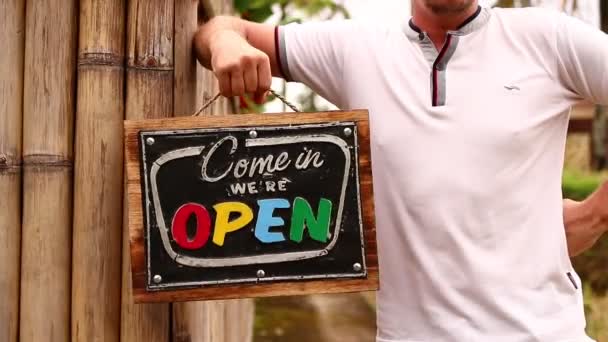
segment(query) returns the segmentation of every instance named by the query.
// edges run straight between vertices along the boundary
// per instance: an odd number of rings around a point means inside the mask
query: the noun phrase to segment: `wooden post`
[[[111,342],[120,340],[121,267],[122,189],[123,154],[122,131],[124,113],[124,61],[125,27],[125,2],[121,0],[102,1],[82,0],[80,6],[80,20],[78,62],[78,96],[75,145],[73,259],[72,293],[72,340],[86,342]]]
[[[0,206],[0,341],[11,342],[16,342],[18,328],[20,244],[21,222],[21,161],[23,82],[24,28],[25,0],[11,0],[0,2],[0,12],[4,16],[0,22],[0,44],[2,48],[0,54],[0,193],[3,194]]]
[[[221,301],[176,303],[172,305],[173,318],[172,323],[173,342],[194,341],[212,341],[243,342],[250,341],[253,321],[253,300],[243,300],[241,301]],[[213,74],[198,65],[192,51],[192,38],[197,29],[199,0],[184,0],[175,2],[175,68],[174,97],[174,114],[179,115],[191,115],[206,101],[214,95],[218,88]],[[229,12],[224,0],[213,3],[203,1],[201,4],[205,17],[211,17],[216,13],[225,13]],[[209,108],[208,113],[225,113],[227,100],[223,99]]]
[[[200,96],[198,96],[200,90],[197,80],[201,75],[197,73],[197,64],[192,51],[192,38],[197,29],[198,15],[198,0],[175,1],[175,71],[174,94],[174,115],[190,115],[196,111]],[[172,335],[173,342],[198,341],[224,341],[224,318],[225,306],[223,300],[213,302],[196,302],[176,303],[172,304]]]
[[[195,112],[197,105],[197,60],[193,57],[192,40],[198,26],[198,0],[179,0],[175,2],[175,25],[174,80],[174,113],[176,116],[183,115],[190,115]]]
[[[254,307],[254,302],[251,298],[242,300],[228,300],[223,302],[223,307],[224,319],[218,318],[208,317],[206,321],[216,331],[222,332],[222,341],[233,342],[248,341],[252,341],[253,337]],[[219,86],[216,78],[214,74],[197,63],[197,74],[199,77],[197,84],[197,94],[199,106],[206,102],[219,91]],[[217,14],[229,14],[233,13],[232,1],[220,0],[202,0],[203,8],[207,9],[208,13],[207,17],[211,18]],[[223,98],[218,102],[210,107],[205,114],[224,114],[228,112],[236,113],[234,105],[228,100]],[[234,324],[238,321],[238,325]]]
[[[197,20],[198,0],[181,0],[175,2],[175,48],[174,91],[174,107],[173,111],[175,115],[190,115],[196,110],[197,102],[197,85],[196,62],[192,56],[192,37],[197,28]],[[172,342],[199,341],[210,341],[211,328],[205,319],[213,315],[217,315],[216,311],[223,304],[219,303],[214,305],[209,303],[186,302],[188,303],[172,303]]]
[[[231,342],[252,341],[253,337],[254,309],[254,302],[250,298],[245,300],[228,300],[225,304],[226,309],[225,314],[225,322],[224,331],[226,332],[224,341]],[[239,323],[235,327],[235,322]]]
[[[197,99],[197,106],[199,107],[215,96],[219,91],[219,85],[214,74],[196,62],[197,80],[197,89],[196,93]],[[199,2],[198,15],[198,21],[199,25],[203,23],[216,15],[228,15],[234,13],[232,1],[228,0],[202,0]],[[217,114],[236,113],[237,109],[234,102],[222,97],[202,113],[204,114]]]
[[[72,177],[72,150],[76,59],[77,3],[71,0],[53,1],[28,1],[26,13],[26,27],[24,87],[23,156],[24,169],[21,280],[20,342],[39,341],[64,342],[70,340],[70,300]]]
[[[144,118],[156,118],[172,116],[173,111],[173,88],[174,2],[170,0],[131,0],[129,4],[127,24],[128,29],[127,62],[126,119]],[[133,304],[132,294],[128,227],[125,223],[123,245],[123,261],[121,341],[150,341],[161,342],[169,340],[170,308],[169,304]]]

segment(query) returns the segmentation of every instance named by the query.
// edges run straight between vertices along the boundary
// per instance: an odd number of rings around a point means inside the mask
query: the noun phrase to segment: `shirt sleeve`
[[[561,13],[557,26],[557,50],[560,80],[566,88],[582,98],[599,105],[608,105],[608,35],[580,20]]]
[[[277,27],[276,36],[278,61],[281,70],[286,80],[304,83],[317,93],[336,105],[342,108],[344,101],[343,95],[340,90],[343,86],[346,50],[349,39],[353,39],[354,31],[354,23],[348,19],[338,21],[312,22],[302,24],[293,24]]]

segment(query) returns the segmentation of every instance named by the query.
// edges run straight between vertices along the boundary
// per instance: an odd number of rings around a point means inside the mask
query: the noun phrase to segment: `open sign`
[[[171,291],[194,288],[208,288],[216,286],[339,279],[368,279],[370,262],[366,257],[365,218],[373,217],[373,213],[364,213],[361,192],[359,125],[357,121],[342,120],[316,123],[253,125],[219,128],[139,129],[136,135],[138,150],[140,191],[143,205],[143,237],[146,291]],[[376,267],[373,259],[372,270],[375,276]],[[371,247],[375,253],[375,242]]]

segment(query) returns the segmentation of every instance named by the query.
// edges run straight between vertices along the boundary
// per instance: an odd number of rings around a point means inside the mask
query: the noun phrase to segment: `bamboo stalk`
[[[251,334],[253,318],[252,300],[242,301],[222,301],[174,303],[172,307],[173,317],[173,342],[192,341],[224,341],[245,342],[251,340]],[[217,92],[218,86],[212,73],[199,66],[194,57],[192,50],[192,38],[197,29],[198,23],[198,11],[199,1],[195,0],[177,1],[175,5],[175,55],[174,114],[179,115],[190,115]],[[205,1],[201,3],[203,17],[210,18],[216,13],[228,13],[225,2],[219,1],[213,3]],[[209,108],[206,113],[227,113],[227,101],[223,99]]]
[[[170,117],[173,111],[173,70],[174,4],[173,0],[134,0],[129,2],[128,21],[126,111],[126,119]],[[168,304],[142,304],[134,305],[132,296],[128,225],[124,224],[123,247],[123,261],[121,341],[156,341],[161,342],[169,340],[170,309]]]
[[[0,267],[2,271],[0,274],[0,340],[10,342],[17,341],[19,296],[19,276],[20,230],[21,226],[20,213],[21,170],[19,165],[13,165],[9,166],[0,166],[0,193],[5,194],[4,200],[0,202],[0,254]],[[4,122],[4,117],[0,121]]]
[[[196,72],[197,62],[193,55],[192,40],[198,26],[198,16],[197,12],[199,0],[180,0],[175,2],[175,40],[174,63],[174,115],[192,115],[196,109],[197,103],[197,76]]]
[[[223,302],[224,319],[215,319],[210,322],[215,330],[222,331],[221,341],[230,342],[253,341],[254,301],[251,299],[243,299],[241,300],[229,300]],[[219,85],[214,74],[210,71],[197,64],[198,75],[203,74],[203,78],[199,78],[197,95],[199,98],[198,102],[207,101],[207,97],[214,96],[219,90]],[[236,113],[235,102],[222,97],[221,101],[217,101],[212,107],[209,114],[217,114]],[[208,7],[212,7],[215,14],[229,14],[234,12],[232,5],[232,1],[222,0],[203,0],[203,3],[208,2]],[[203,91],[199,91],[202,86]],[[202,93],[203,99],[200,98]]]
[[[198,81],[197,64],[192,51],[192,38],[197,28],[198,17],[197,12],[198,0],[186,0],[175,2],[175,32],[174,111],[175,115],[190,115],[196,111],[198,95],[203,82]],[[225,304],[221,301],[214,302],[185,302],[172,304],[172,342],[223,341]]]
[[[205,103],[215,96],[219,91],[219,85],[215,76],[213,73],[200,65],[198,65],[196,69],[198,81],[197,84],[197,108],[199,108]],[[203,113],[204,114],[212,115],[232,113],[236,113],[237,111],[234,101],[230,101],[228,98],[221,97],[217,101],[207,108]]]
[[[197,84],[196,95],[197,96],[196,105],[197,109],[216,95],[219,91],[219,85],[213,72],[196,63]],[[232,14],[234,10],[231,4],[232,1],[224,0],[200,0],[198,6],[198,23],[201,24],[206,21],[219,14],[225,15]],[[212,115],[217,114],[236,113],[236,107],[234,102],[222,97],[202,113]]]
[[[174,90],[174,115],[190,115],[196,108],[196,87],[197,83],[196,62],[193,57],[191,40],[197,28],[197,16],[198,0],[192,0],[175,1],[175,13]],[[209,311],[213,309],[210,304],[199,302],[172,303],[172,342],[199,341],[210,341],[210,326],[206,320],[209,315]]]
[[[125,28],[125,2],[121,0],[104,1],[82,0],[80,7],[80,20],[78,62],[78,96],[75,145],[73,241],[72,273],[72,341],[103,342],[119,341],[120,337],[121,274],[122,180],[123,163],[122,142],[122,126],[124,115],[124,45],[126,33]]]
[[[253,337],[254,309],[254,302],[250,299],[246,299],[244,300],[230,300],[225,302],[225,325],[224,329],[225,333],[224,341],[229,342],[252,341]]]
[[[70,339],[70,268],[71,263],[72,153],[76,49],[76,1],[65,0],[61,1],[31,1],[27,2],[26,19],[25,64],[24,81],[23,159],[24,167],[21,278],[20,341],[51,341],[64,342]]]
[[[219,341],[224,341],[223,334],[223,327],[224,318],[222,314],[224,311],[224,305],[222,301],[208,303],[206,302],[193,302],[173,303],[172,306],[173,311],[172,342],[184,342],[189,341],[196,342]]]
[[[0,2],[0,11],[4,17],[0,24],[0,45],[4,47],[0,52],[0,116],[0,193],[4,196],[0,203],[0,270],[0,327],[0,341],[17,342],[18,328],[20,249],[21,219],[21,161],[23,78],[25,0],[15,0]]]

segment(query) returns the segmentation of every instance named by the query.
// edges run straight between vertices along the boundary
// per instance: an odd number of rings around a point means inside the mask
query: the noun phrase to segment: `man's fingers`
[[[244,75],[245,91],[248,93],[253,93],[257,91],[258,89],[258,76],[257,69],[254,67],[247,67],[249,68],[245,68]]]
[[[220,93],[225,97],[231,97],[232,95],[231,79],[231,75],[228,73],[224,73],[217,76],[219,84]]]
[[[265,101],[271,87],[272,80],[272,76],[269,62],[263,62],[258,65],[257,71],[258,79],[258,86],[255,92],[254,97],[254,101],[258,104],[263,104]]]
[[[244,80],[242,72],[232,72],[231,82],[232,96],[240,96],[244,95],[245,91],[245,87]]]
[[[270,88],[272,76],[268,57],[262,53],[254,49],[249,49],[252,51],[239,51],[227,56],[217,56],[214,65],[214,70],[220,84],[220,90],[223,95],[229,97],[242,96],[246,93],[255,94],[266,91]]]
[[[255,91],[266,93],[271,87],[272,79],[272,75],[270,65],[270,63],[266,61],[265,63],[260,63],[257,68],[258,78],[258,87]]]
[[[266,102],[266,98],[268,94],[268,91],[259,91],[254,94],[254,100],[256,104],[260,105],[265,103]]]

